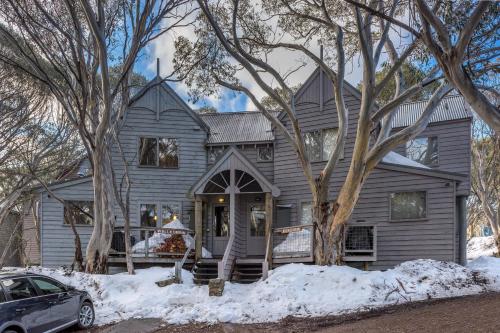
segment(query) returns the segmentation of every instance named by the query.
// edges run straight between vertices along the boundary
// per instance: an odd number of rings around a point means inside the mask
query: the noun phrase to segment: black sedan
[[[57,332],[74,325],[86,330],[92,326],[95,316],[92,301],[88,294],[84,291],[79,291],[48,277],[34,274],[1,273],[0,278],[0,333],[24,333]]]

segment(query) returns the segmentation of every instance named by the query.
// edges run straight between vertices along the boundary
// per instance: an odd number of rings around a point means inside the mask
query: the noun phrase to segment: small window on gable
[[[424,137],[418,138],[411,140],[406,143],[406,157],[412,160],[427,166],[437,166],[439,162],[438,157],[438,139],[435,135],[431,137]]]
[[[273,147],[269,146],[265,147],[258,147],[258,160],[259,162],[263,162],[272,161],[273,159]]]
[[[361,226],[354,226],[348,225],[345,232],[344,251],[344,261],[376,261],[376,228],[373,226],[359,225]]]
[[[145,166],[165,168],[177,168],[179,163],[178,150],[178,143],[176,139],[170,138],[155,138],[141,137],[139,141],[139,147],[138,158],[140,166]]]
[[[422,219],[427,217],[426,191],[417,191],[415,192],[408,192],[390,193],[390,220],[405,220]]]
[[[214,163],[223,153],[225,149],[225,146],[211,146],[208,150],[208,163]]]
[[[305,202],[301,204],[300,219],[300,224],[303,225],[308,225],[312,224],[312,204],[309,202]]]
[[[94,225],[93,215],[94,217],[94,210],[93,201],[66,201],[66,204],[64,208],[64,224],[71,225],[71,218],[75,225]]]

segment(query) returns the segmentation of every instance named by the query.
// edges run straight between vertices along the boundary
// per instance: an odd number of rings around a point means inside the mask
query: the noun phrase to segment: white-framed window
[[[177,139],[173,138],[149,137],[139,137],[138,158],[139,166],[149,167],[170,168],[178,168],[179,158]]]
[[[225,150],[225,146],[210,146],[208,150],[208,163],[213,163],[222,155]]]
[[[421,137],[411,140],[406,143],[406,157],[412,160],[427,166],[432,167],[438,166],[439,162],[438,141],[438,136],[430,136],[428,137]]]
[[[390,194],[390,221],[405,220],[412,220],[423,219],[427,217],[427,191],[409,191],[407,192],[396,192]]]
[[[154,203],[144,203],[140,204],[140,223],[141,227],[156,227],[157,225],[158,218],[157,211],[157,205]]]
[[[347,225],[345,229],[344,242],[344,261],[376,261],[377,237],[377,230],[375,225]]]
[[[304,139],[306,151],[308,157],[311,162],[327,161],[332,155],[336,145],[338,129],[334,128],[325,129],[304,133]],[[343,158],[343,151],[340,157]]]
[[[300,206],[300,224],[303,225],[308,225],[312,224],[312,203],[310,202],[302,202]]]
[[[274,153],[273,148],[272,146],[262,146],[257,148],[257,160],[260,162],[264,162],[273,161],[273,157]]]
[[[179,203],[166,203],[161,205],[162,209],[161,215],[161,219],[162,225],[165,225],[175,220],[180,218],[181,206]]]

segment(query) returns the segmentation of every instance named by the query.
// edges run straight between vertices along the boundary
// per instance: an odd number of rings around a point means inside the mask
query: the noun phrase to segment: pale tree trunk
[[[90,273],[105,273],[107,269],[108,254],[111,247],[112,237],[115,218],[113,211],[113,194],[112,173],[109,148],[106,144],[96,148],[93,156],[94,172],[93,176],[94,194],[94,225],[93,232],[88,244],[86,254],[86,271]]]
[[[75,270],[79,272],[83,272],[83,258],[81,246],[81,241],[77,230],[75,224],[75,216],[72,214],[70,208],[72,207],[68,203],[64,203],[64,207],[66,211],[65,217],[69,223],[71,228],[74,235],[74,243],[75,249],[72,267],[72,270]]]

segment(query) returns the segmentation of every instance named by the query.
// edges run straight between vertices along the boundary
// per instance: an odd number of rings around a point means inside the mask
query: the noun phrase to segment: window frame
[[[207,164],[210,165],[214,164],[224,153],[226,151],[227,147],[226,145],[211,145],[207,147]],[[216,156],[214,160],[210,160],[210,155],[211,151],[214,151],[219,149],[221,149],[220,154],[217,156]]]
[[[141,201],[140,203],[139,201],[138,213],[138,217],[139,227],[142,228],[156,228],[161,227],[158,225],[162,222],[159,222],[158,209],[158,202],[151,201],[149,202],[145,202]],[[141,208],[142,205],[154,205],[155,207],[156,218],[157,216],[156,222],[154,227],[143,225],[141,219],[142,219]]]
[[[274,160],[274,147],[271,145],[267,145],[269,146],[258,146],[257,149],[257,162],[273,162]],[[262,159],[260,155],[260,150],[263,149],[271,149],[271,158],[268,160]]]
[[[430,168],[438,168],[440,164],[440,146],[439,135],[422,135],[424,136],[419,136],[415,138],[412,140],[407,141],[404,145],[404,156],[410,159],[411,160],[426,166]],[[437,153],[436,151],[437,156],[437,160],[435,164],[428,164],[430,165],[420,162],[416,161],[412,159],[408,156],[408,148],[407,144],[411,141],[418,140],[418,139],[422,139],[424,138],[428,140],[431,138],[435,138],[437,143]]]
[[[173,137],[153,136],[145,135],[141,135],[137,137],[137,145],[136,149],[137,157],[137,168],[167,169],[165,170],[179,169],[180,163],[180,146],[178,138]],[[160,139],[175,140],[177,149],[177,166],[170,167],[166,167],[160,166],[160,152],[159,148],[160,144]],[[156,139],[156,161],[155,165],[141,165],[139,150],[141,145],[141,139]]]
[[[392,222],[402,222],[421,221],[425,221],[429,219],[429,208],[428,191],[426,190],[402,190],[400,191],[396,191],[390,192],[388,193],[388,197],[389,205],[388,203],[389,211],[389,221]],[[405,193],[417,193],[419,192],[424,192],[425,194],[425,216],[423,217],[418,218],[398,219],[393,219],[392,214],[392,203],[391,196],[392,194]]]
[[[300,200],[298,206],[297,226],[305,226],[314,224],[313,221],[312,201],[306,200]],[[306,205],[304,204],[309,204],[311,207],[311,223],[305,224],[306,223],[302,223],[302,217],[303,205]]]
[[[177,214],[173,214],[176,216],[176,219],[182,221],[181,219],[182,213],[182,202],[176,201],[161,201],[159,204],[160,210],[159,222],[161,226],[162,227],[166,225],[167,224],[163,224],[163,207],[166,206],[177,206],[178,208]],[[169,222],[169,223],[173,221],[173,220]]]
[[[325,158],[324,153],[324,142],[325,132],[329,130],[335,130],[337,135],[338,133],[339,128],[337,127],[326,127],[328,128],[314,129],[316,130],[306,131],[304,132],[303,137],[305,148],[308,155],[307,157],[308,157],[310,163],[323,163],[328,161],[328,158]],[[314,133],[315,132],[319,132],[319,143],[320,159],[318,160],[312,160],[309,155],[307,146],[305,142],[305,135],[310,133]],[[339,159],[339,160],[343,160],[344,158],[344,150],[346,149],[342,149]]]
[[[378,234],[377,225],[373,223],[348,223],[344,229],[344,240],[342,246],[343,261],[356,262],[373,262],[377,261],[377,236]],[[373,250],[351,250],[346,252],[346,243],[348,228],[351,227],[373,227]],[[355,253],[357,252],[370,252],[373,254],[370,256],[359,256],[347,255],[347,253]]]
[[[86,203],[91,203],[92,211],[93,215],[95,215],[94,212],[94,201],[92,200],[79,199],[73,200],[63,200],[66,202],[70,203],[70,206],[76,205],[75,203],[85,202]],[[87,224],[75,223],[75,227],[94,227],[95,222],[93,219],[91,224]],[[71,227],[71,223],[66,223],[65,213],[66,207],[67,206],[63,205],[63,226],[66,226]]]
[[[45,296],[40,294],[37,288],[31,280],[29,275],[24,277],[18,277],[8,278],[8,280],[15,280],[26,279],[31,286],[35,292],[35,295],[30,297],[19,299],[13,299],[10,290],[10,288],[3,285],[3,281],[6,279],[0,281],[2,284],[0,287],[1,288],[5,291],[4,294],[6,297],[6,301],[3,303],[22,301]]]

